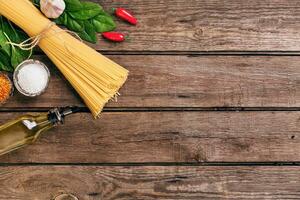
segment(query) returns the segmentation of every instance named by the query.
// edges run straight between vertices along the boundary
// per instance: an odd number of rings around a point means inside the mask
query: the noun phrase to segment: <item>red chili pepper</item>
[[[105,32],[101,34],[103,35],[102,36],[107,39],[115,42],[122,42],[126,39],[125,38],[124,34],[116,32]]]
[[[114,11],[116,15],[117,16],[122,19],[134,25],[138,24],[137,23],[137,20],[130,12],[123,8],[116,8],[118,9],[114,9]]]

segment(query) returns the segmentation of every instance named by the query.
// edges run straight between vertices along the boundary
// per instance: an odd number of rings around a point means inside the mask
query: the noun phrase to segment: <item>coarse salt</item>
[[[37,63],[39,62],[35,62],[33,63],[25,64],[19,68],[17,75],[17,83],[21,90],[27,94],[32,95],[34,95],[42,93],[46,88],[48,84],[49,79],[49,75],[47,70],[44,65]]]

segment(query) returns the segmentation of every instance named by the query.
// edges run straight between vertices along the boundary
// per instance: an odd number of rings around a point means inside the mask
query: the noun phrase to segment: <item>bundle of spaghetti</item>
[[[95,118],[99,116],[104,106],[110,99],[114,98],[120,88],[127,79],[128,71],[119,65],[99,53],[53,23],[48,19],[32,4],[30,0],[0,0],[0,14],[4,16],[13,22],[25,31],[32,38],[39,36],[38,45],[53,62],[80,95],[85,103],[92,113]]]

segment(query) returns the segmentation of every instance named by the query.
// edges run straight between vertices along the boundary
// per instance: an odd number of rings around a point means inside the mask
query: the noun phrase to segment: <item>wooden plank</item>
[[[111,43],[101,40],[98,45],[92,46],[97,49],[112,51],[300,51],[300,27],[299,23],[300,19],[300,2],[297,0],[268,0],[238,1],[234,0],[220,1],[192,0],[194,1],[178,0],[166,0],[162,1],[156,0],[149,1],[143,0],[125,0],[121,1],[107,0],[94,0],[109,10],[113,7],[117,7],[121,6],[130,9],[136,16],[139,20],[138,27],[131,26],[123,22],[119,21],[117,31],[123,32],[129,35],[131,41],[120,44]]]
[[[241,200],[248,199],[300,199],[300,194],[299,190],[300,184],[300,172],[299,167],[191,167],[187,166],[181,167],[115,167],[73,166],[30,166],[26,167],[0,167],[0,199],[28,200],[37,199],[52,199],[56,196],[63,193],[71,193],[79,199],[93,200],[128,199],[142,199],[144,200],[161,199],[237,199]]]
[[[299,66],[300,62],[299,57],[255,56],[202,56],[198,57],[178,56],[117,55],[109,57],[129,69],[130,73],[129,79],[121,91],[122,96],[119,98],[117,103],[112,102],[107,105],[109,107],[236,107],[275,107],[279,106],[284,107],[300,107],[300,94],[299,90],[300,84],[300,71]],[[50,107],[70,105],[83,105],[74,91],[56,70],[46,57],[42,56],[38,56],[37,58],[47,63],[52,70],[52,76],[50,86],[45,94],[37,98],[25,98],[16,92],[16,95],[5,106],[6,108],[27,107]]]
[[[1,157],[0,163],[26,163],[30,162],[41,163],[92,163],[165,162],[262,162],[285,161],[289,162],[300,161],[300,112],[172,112],[114,112],[112,113],[103,113],[100,120],[93,120],[90,114],[78,114],[68,118],[64,126],[58,127],[43,136],[37,143],[10,154]],[[0,124],[21,114],[19,113],[1,113]]]

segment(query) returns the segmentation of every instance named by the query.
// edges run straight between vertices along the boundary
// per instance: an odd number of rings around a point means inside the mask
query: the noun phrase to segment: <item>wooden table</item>
[[[65,124],[42,136],[38,142],[33,145],[0,158],[0,200],[48,200],[62,193],[72,193],[81,200],[126,199],[300,199],[300,57],[300,2],[296,0],[254,0],[250,1],[234,0],[220,1],[186,0],[98,0],[106,9],[123,6],[133,11],[139,19],[139,24],[136,28],[120,21],[118,30],[130,35],[131,41],[120,44],[111,44],[100,39],[99,44],[93,47],[130,70],[130,78],[121,91],[122,95],[117,103],[112,102],[108,104],[99,120],[94,120],[87,111],[68,118]],[[78,96],[46,56],[41,54],[34,57],[45,62],[51,68],[52,78],[49,88],[43,96],[33,99],[27,99],[17,93],[1,110],[0,124],[25,112],[45,112],[52,107],[72,105],[84,106]]]

